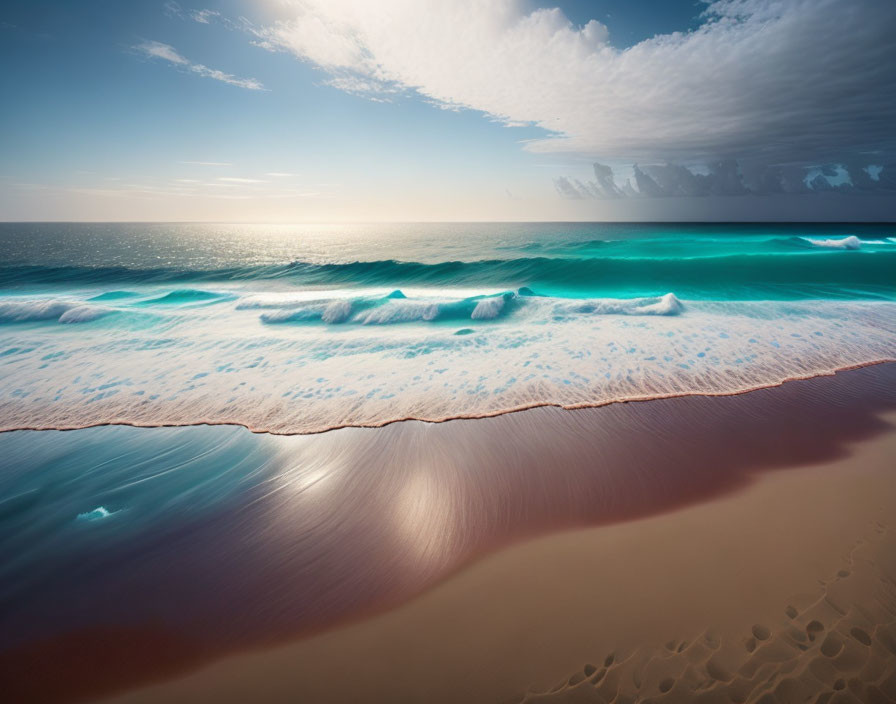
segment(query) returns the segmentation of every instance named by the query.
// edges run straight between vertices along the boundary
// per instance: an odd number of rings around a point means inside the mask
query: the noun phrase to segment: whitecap
[[[839,239],[821,239],[803,238],[807,241],[816,246],[828,248],[850,250],[857,250],[861,248],[861,240],[857,237],[852,235]]]

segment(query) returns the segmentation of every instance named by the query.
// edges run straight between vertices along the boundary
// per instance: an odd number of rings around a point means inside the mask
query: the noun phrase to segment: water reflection
[[[496,418],[431,425],[412,421],[379,429],[348,429],[315,436],[276,437],[230,427],[155,428],[106,427],[70,432],[17,432],[0,435],[0,454],[7,464],[0,478],[0,659],[20,657],[26,644],[63,648],[64,634],[79,633],[75,647],[84,649],[99,626],[153,630],[199,659],[309,631],[403,601],[481,553],[544,531],[629,519],[671,509],[745,484],[760,470],[828,459],[846,453],[848,444],[886,429],[879,412],[896,408],[896,365],[886,365],[733,398],[674,399],[573,412],[543,409]],[[77,520],[99,506],[110,512],[101,520]],[[97,634],[96,658],[110,658]],[[151,655],[140,665],[151,671],[156,664]]]

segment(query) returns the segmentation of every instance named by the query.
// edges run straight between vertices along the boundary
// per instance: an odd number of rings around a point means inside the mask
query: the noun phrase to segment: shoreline
[[[53,431],[66,432],[105,427],[161,428],[216,427],[241,427],[254,434],[285,437],[314,436],[349,429],[377,429],[403,423],[414,422],[435,425],[457,421],[495,418],[543,408],[571,411],[602,408],[619,404],[628,404],[684,398],[720,398],[740,396],[763,390],[778,388],[796,381],[806,381],[834,376],[841,373],[881,365],[896,363],[896,358],[881,358],[870,361],[846,365],[805,375],[787,377],[779,381],[728,391],[712,392],[698,391],[619,398],[604,401],[569,404],[550,402],[537,402],[506,409],[475,414],[459,414],[433,418],[409,416],[368,423],[333,425],[318,430],[298,431],[275,431],[257,427],[236,421],[207,421],[144,423],[131,421],[115,420],[80,425],[0,427],[0,434],[24,431],[40,432]]]
[[[350,429],[310,436],[252,435],[252,442],[273,443],[306,463],[337,457],[342,464],[321,476],[288,470],[277,487],[282,503],[234,526],[229,514],[208,529],[213,538],[200,549],[177,548],[185,559],[194,559],[212,546],[229,554],[216,573],[184,578],[183,585],[200,588],[190,580],[227,580],[257,565],[227,550],[243,529],[263,530],[273,536],[257,546],[263,570],[285,558],[295,560],[293,541],[303,515],[317,505],[330,521],[357,521],[357,530],[331,539],[322,532],[320,552],[311,552],[307,558],[345,566],[355,586],[335,580],[329,588],[350,604],[366,591],[374,596],[365,607],[308,612],[315,620],[268,638],[244,641],[189,640],[190,624],[181,634],[134,630],[115,631],[114,613],[105,631],[60,633],[61,638],[0,653],[0,661],[24,671],[48,668],[61,676],[55,695],[23,697],[31,701],[84,701],[106,692],[128,690],[147,682],[164,680],[226,657],[237,657],[294,641],[309,642],[396,614],[509,553],[525,552],[530,545],[588,531],[632,531],[647,521],[674,524],[682,513],[734,501],[769,477],[812,472],[816,465],[848,460],[860,448],[890,438],[893,424],[881,417],[896,410],[896,365],[883,363],[841,374],[809,379],[732,397],[683,397],[570,411],[548,408],[453,424],[405,423],[380,431]],[[228,604],[234,616],[270,597],[287,610],[303,582],[284,592],[283,585],[303,574],[273,570],[252,593],[234,592]],[[149,585],[126,597],[138,608],[155,599]],[[312,581],[310,597],[326,586]],[[108,608],[97,605],[98,626]],[[227,581],[216,587],[227,595]],[[119,437],[128,429],[109,429]],[[169,429],[186,437],[187,429]]]

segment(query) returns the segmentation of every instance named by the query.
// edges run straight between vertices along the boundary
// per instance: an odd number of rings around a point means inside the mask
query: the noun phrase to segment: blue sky
[[[333,0],[185,2],[35,2],[5,3],[0,18],[0,83],[4,99],[0,164],[0,218],[7,220],[224,220],[261,221],[539,219],[751,219],[759,206],[774,219],[890,217],[894,109],[892,42],[883,41],[895,20],[889,3],[857,2],[859,17],[843,17],[842,4],[824,0],[777,3],[742,0],[711,5],[686,0],[543,3],[503,0],[492,3]],[[825,57],[805,55],[809,31]],[[825,91],[785,90],[823,79]]]

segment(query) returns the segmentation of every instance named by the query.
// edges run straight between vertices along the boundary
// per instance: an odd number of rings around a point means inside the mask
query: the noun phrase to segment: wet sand
[[[96,611],[96,624],[17,644],[0,654],[3,685],[23,701],[87,701],[118,690],[126,701],[506,701],[565,682],[549,699],[559,701],[625,701],[616,694],[693,701],[694,692],[748,702],[789,679],[845,697],[853,682],[893,687],[893,540],[889,515],[896,515],[896,365],[886,364],[731,397],[669,399],[575,411],[544,408],[500,417],[431,425],[411,421],[379,429],[348,429],[306,438],[266,438],[287,461],[239,520],[239,536],[213,521],[208,535],[167,548],[198,564],[195,570],[175,571],[164,590],[165,606],[182,626],[160,630],[142,614],[153,601],[154,570],[120,582],[134,590],[115,594],[134,617],[124,624],[112,605],[81,604]],[[215,606],[197,621],[177,599],[189,590],[207,593]],[[67,606],[36,600],[31,605],[64,618]],[[834,650],[853,653],[841,669]],[[201,552],[215,540],[214,560]]]
[[[612,526],[568,532],[531,541],[490,556],[407,605],[373,619],[267,652],[231,658],[188,677],[113,699],[118,704],[161,702],[594,702],[887,702],[896,698],[896,480],[896,433],[865,443],[846,459],[764,476],[743,491],[665,515]]]

